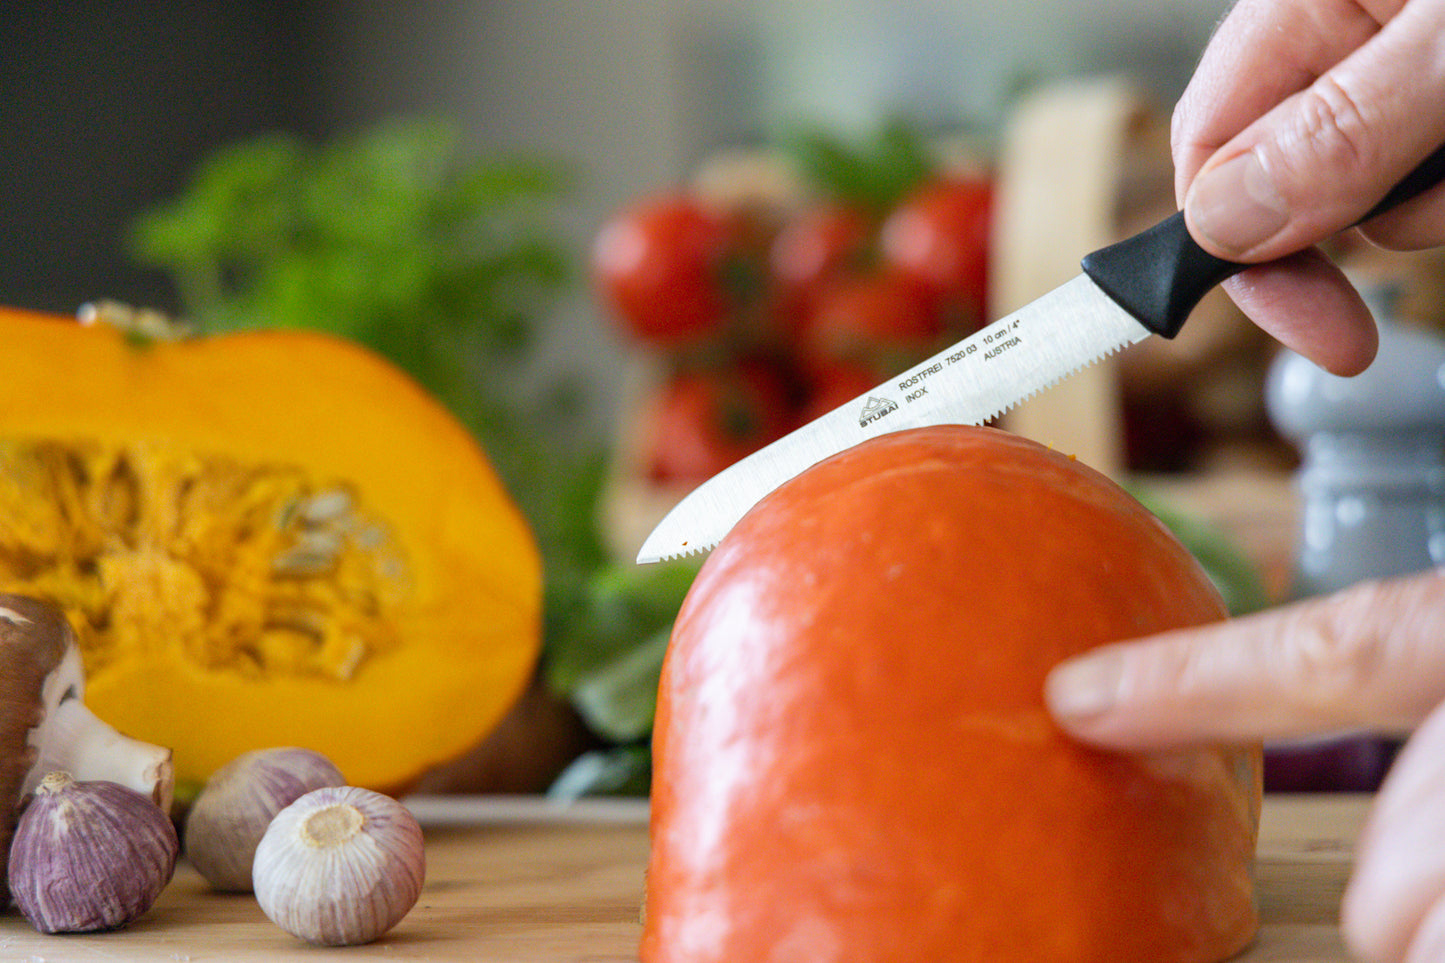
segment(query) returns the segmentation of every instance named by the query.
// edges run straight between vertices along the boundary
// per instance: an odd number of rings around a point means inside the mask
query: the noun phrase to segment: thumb
[[[1184,209],[1193,236],[1211,253],[1237,261],[1256,262],[1276,259],[1331,237],[1360,219],[1389,189],[1445,140],[1445,112],[1440,108],[1438,92],[1445,84],[1445,2],[1409,2],[1368,41],[1299,92],[1285,99],[1219,149],[1202,167],[1185,194]]]
[[[1361,585],[1330,596],[1206,626],[1167,633],[1145,640],[1102,647],[1056,666],[1046,682],[1046,699],[1058,723],[1089,742],[1124,748],[1147,748],[1203,742],[1257,741],[1352,729],[1408,731],[1445,698],[1445,572],[1438,572]]]

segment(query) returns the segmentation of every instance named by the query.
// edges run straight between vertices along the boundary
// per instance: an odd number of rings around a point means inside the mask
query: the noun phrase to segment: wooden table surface
[[[36,933],[13,909],[0,918],[0,960],[19,963],[263,961],[464,960],[480,963],[635,963],[640,928],[638,917],[647,847],[645,803],[600,800],[569,809],[531,798],[427,797],[407,800],[422,821],[428,840],[428,879],[417,908],[381,941],[362,947],[327,949],[306,946],[270,924],[250,895],[216,895],[185,863],[155,906],[128,929],[106,934],[47,936]],[[1254,946],[1237,960],[1241,963],[1344,963],[1348,960],[1336,930],[1338,905],[1349,870],[1352,844],[1370,801],[1358,796],[1280,797],[1266,799],[1259,846],[1258,885],[1264,926]]]

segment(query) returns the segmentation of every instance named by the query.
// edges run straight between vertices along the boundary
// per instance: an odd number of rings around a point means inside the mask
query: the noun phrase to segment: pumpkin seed
[[[305,500],[300,507],[301,516],[308,525],[319,525],[339,521],[345,516],[350,514],[352,506],[352,496],[346,490],[338,488],[316,494]]]
[[[288,499],[281,504],[274,514],[272,524],[276,531],[285,531],[291,528],[293,523],[301,512],[300,499]]]
[[[343,657],[332,667],[337,678],[343,681],[347,681],[353,678],[357,670],[364,660],[367,653],[367,643],[359,637],[353,637]]]
[[[276,576],[286,578],[312,578],[327,575],[333,572],[337,565],[337,559],[335,555],[314,552],[298,547],[282,553],[273,560],[271,570]]]

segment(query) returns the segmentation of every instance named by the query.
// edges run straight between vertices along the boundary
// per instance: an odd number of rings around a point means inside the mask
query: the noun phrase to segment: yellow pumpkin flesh
[[[0,588],[36,596],[63,607],[77,630],[87,671],[86,702],[123,733],[174,748],[178,779],[199,781],[243,751],[274,745],[303,745],[329,756],[353,784],[395,790],[474,745],[501,719],[531,677],[540,644],[541,565],[531,531],[473,438],[440,404],[391,364],[350,342],[314,333],[270,330],[144,344],[114,328],[10,309],[0,309]]]

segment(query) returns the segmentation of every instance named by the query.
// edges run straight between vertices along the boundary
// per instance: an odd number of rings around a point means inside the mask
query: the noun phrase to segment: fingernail
[[[1118,653],[1107,651],[1100,652],[1075,658],[1059,665],[1051,672],[1046,681],[1046,698],[1052,712],[1057,718],[1081,721],[1104,714],[1117,704],[1124,663]]]
[[[1191,226],[1204,237],[1229,252],[1243,254],[1271,238],[1286,226],[1289,214],[1285,201],[1255,153],[1251,150],[1200,174],[1192,184],[1186,202]]]

